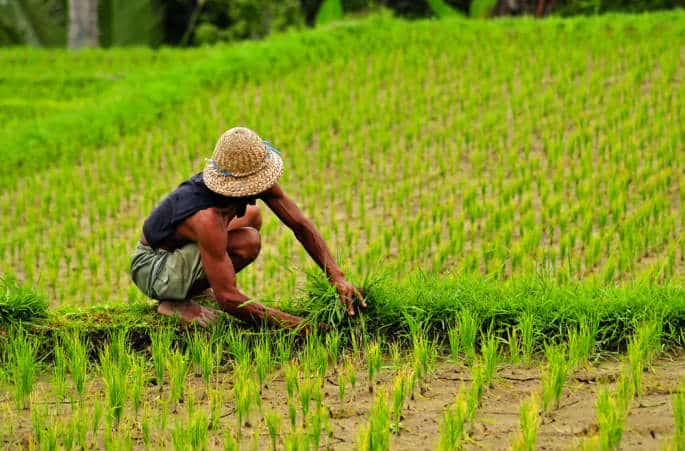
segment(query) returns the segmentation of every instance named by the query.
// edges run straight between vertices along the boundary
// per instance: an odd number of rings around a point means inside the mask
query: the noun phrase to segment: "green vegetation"
[[[264,42],[188,50],[89,50],[77,54],[20,49],[0,50],[0,64],[10,69],[0,85],[0,209],[7,220],[0,222],[0,358],[0,447],[34,446],[38,448],[155,447],[249,449],[261,444],[276,449],[352,446],[385,450],[416,432],[420,407],[432,404],[432,438],[423,447],[453,449],[480,438],[476,423],[492,422],[490,406],[502,392],[532,376],[535,395],[515,399],[522,430],[513,439],[514,449],[533,449],[547,438],[545,420],[561,416],[557,407],[565,389],[610,352],[623,364],[618,382],[604,381],[585,431],[598,431],[585,445],[615,449],[630,432],[627,420],[635,396],[655,395],[646,368],[658,373],[665,350],[674,355],[685,347],[685,241],[683,237],[685,190],[682,60],[683,12],[568,19],[473,21],[458,17],[410,23],[384,16],[274,37]],[[287,169],[281,184],[320,229],[347,274],[366,294],[370,308],[354,318],[348,317],[330,284],[274,216],[264,208],[263,255],[238,276],[239,285],[251,296],[331,327],[332,331],[300,338],[278,329],[249,330],[225,315],[208,331],[180,326],[178,320],[161,317],[127,277],[129,258],[144,219],[161,197],[201,168],[220,132],[235,124],[251,125],[283,151]],[[682,395],[673,399],[675,432],[682,432]]]

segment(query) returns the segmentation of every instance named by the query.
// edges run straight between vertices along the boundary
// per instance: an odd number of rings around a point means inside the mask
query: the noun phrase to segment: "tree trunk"
[[[94,47],[98,45],[98,41],[97,0],[69,0],[69,47],[77,49],[84,47]]]

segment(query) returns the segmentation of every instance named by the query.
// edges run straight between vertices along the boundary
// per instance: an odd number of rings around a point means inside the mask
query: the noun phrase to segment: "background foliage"
[[[480,18],[500,14],[529,14],[535,11],[539,0],[324,0],[282,0],[278,2],[263,0],[99,0],[99,13],[100,41],[102,46],[125,45],[200,45],[233,40],[263,38],[271,33],[326,23],[344,14],[365,14],[382,8],[389,9],[399,16],[411,18],[428,17],[442,17],[458,13]],[[0,0],[0,45],[27,44],[45,46],[64,46],[67,24],[67,0]],[[547,13],[566,15],[591,14],[619,11],[634,12],[685,7],[685,0],[547,0]]]

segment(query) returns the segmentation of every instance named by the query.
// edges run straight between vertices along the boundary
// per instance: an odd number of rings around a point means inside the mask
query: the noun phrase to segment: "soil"
[[[542,416],[537,449],[546,450],[560,450],[577,449],[584,440],[597,433],[594,402],[600,387],[614,384],[620,373],[622,363],[615,359],[609,359],[575,372],[566,385],[559,407],[551,413]],[[540,389],[540,367],[502,364],[492,387],[487,390],[467,438],[466,449],[510,450],[511,443],[519,430],[519,410],[521,402]],[[661,359],[643,376],[644,394],[634,400],[627,422],[621,449],[662,449],[673,436],[674,424],[671,403],[672,395],[680,385],[685,371],[685,356]],[[407,402],[399,434],[393,435],[390,447],[394,450],[437,450],[443,409],[453,403],[460,386],[471,383],[469,369],[443,360],[422,394],[417,391],[414,399]],[[375,395],[369,393],[366,372],[361,369],[355,389],[349,387],[343,403],[338,400],[337,376],[331,373],[324,384],[325,404],[330,409],[331,435],[321,441],[336,450],[353,450],[360,427],[368,422],[368,414]],[[0,447],[14,448],[28,445],[32,431],[31,411],[15,411],[10,391],[0,395],[0,411],[14,424],[11,432],[6,429],[0,435]],[[188,417],[187,404],[172,410],[166,430],[158,426],[159,411],[169,389],[166,385],[160,388],[150,384],[144,395],[153,415],[153,443],[158,447],[173,446],[169,430]],[[224,431],[235,428],[230,373],[219,376],[225,399],[220,426],[210,431],[210,447],[221,450]],[[287,398],[283,372],[274,373],[262,393],[263,404],[282,413],[284,433],[288,431]],[[48,382],[41,382],[34,393],[34,403],[47,404],[50,412],[58,419],[68,419],[74,403],[56,402]],[[257,415],[253,415],[250,424],[243,429],[245,449],[269,449],[269,436]],[[195,400],[195,408],[209,409],[209,401],[201,377],[190,376],[189,390]],[[128,408],[123,430],[129,430],[138,449],[144,449],[139,419],[133,420],[133,414]],[[390,390],[395,371],[388,366],[382,372],[375,386],[376,391],[384,387]],[[89,389],[91,401],[102,398],[103,391],[98,377],[91,381]]]

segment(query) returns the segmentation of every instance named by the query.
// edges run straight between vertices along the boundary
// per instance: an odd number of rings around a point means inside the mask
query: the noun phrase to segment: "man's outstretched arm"
[[[336,287],[350,315],[355,315],[354,304],[355,298],[359,300],[362,307],[366,307],[365,301],[359,290],[347,281],[342,271],[337,264],[323,238],[312,222],[306,217],[292,200],[283,191],[277,183],[259,196],[286,226],[290,228],[310,256],[327,275],[332,284]]]
[[[191,234],[196,237],[200,251],[204,271],[213,290],[215,299],[223,310],[235,317],[252,324],[268,323],[289,328],[295,328],[301,325],[303,319],[272,308],[267,307],[257,301],[250,301],[250,298],[239,290],[236,284],[236,274],[231,260],[226,251],[228,243],[228,238],[225,227],[218,216],[208,211],[195,216],[190,223],[186,223],[185,227],[192,228]]]

